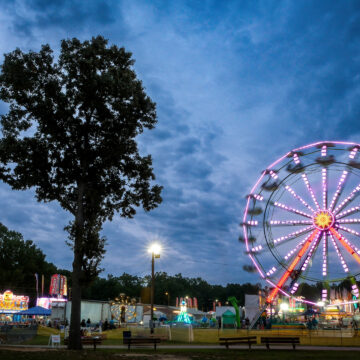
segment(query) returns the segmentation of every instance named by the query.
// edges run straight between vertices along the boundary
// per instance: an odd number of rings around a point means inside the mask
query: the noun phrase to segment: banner
[[[19,296],[13,294],[12,291],[8,290],[1,294],[0,295],[0,312],[3,313],[10,313],[28,309],[28,306],[29,298],[30,297],[21,295]]]

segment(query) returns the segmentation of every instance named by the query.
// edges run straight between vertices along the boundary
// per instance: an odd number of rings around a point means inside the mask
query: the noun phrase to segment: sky
[[[135,63],[134,68],[147,93],[157,105],[158,124],[155,130],[145,132],[138,140],[142,154],[152,153],[156,182],[163,186],[163,203],[155,210],[145,214],[140,208],[135,219],[123,219],[118,216],[104,225],[102,234],[107,238],[107,252],[102,263],[103,275],[112,274],[117,276],[125,272],[140,276],[149,274],[151,267],[147,248],[152,241],[159,241],[164,249],[161,258],[156,260],[155,270],[202,278],[213,284],[259,282],[259,276],[242,271],[243,265],[250,264],[238,239],[246,196],[262,171],[271,163],[292,149],[315,141],[328,140],[360,141],[360,101],[360,3],[356,1],[244,1],[225,1],[55,0],[0,0],[0,64],[4,54],[18,47],[24,51],[39,50],[42,44],[48,43],[57,54],[61,39],[76,37],[83,40],[102,34],[109,42],[132,52]],[[71,269],[72,252],[65,244],[66,234],[63,229],[72,218],[55,203],[37,203],[31,190],[23,192],[12,191],[6,184],[0,184],[0,222],[35,242],[57,267]],[[7,112],[7,105],[0,102],[0,115]]]

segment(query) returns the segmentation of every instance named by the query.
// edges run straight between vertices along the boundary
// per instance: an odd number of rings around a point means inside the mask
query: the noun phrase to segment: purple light
[[[249,226],[257,226],[258,225],[258,221],[254,220],[248,220],[246,224]]]
[[[322,301],[326,301],[327,299],[327,289],[323,289],[322,292]]]
[[[338,184],[337,189],[334,195],[330,205],[329,210],[332,211],[338,197],[342,189],[343,184],[347,176],[348,172],[349,171],[344,170],[341,176]]]
[[[347,265],[337,245],[334,239],[332,234],[330,232],[329,234],[331,239],[334,247],[342,265],[345,272],[349,272],[348,266]]]
[[[323,145],[321,151],[321,156],[324,157],[327,155],[327,146],[325,145]]]
[[[293,294],[297,291],[299,284],[297,283],[295,283],[292,288],[290,292],[292,294]]]
[[[265,198],[264,197],[258,194],[253,194],[253,197],[257,200],[261,201]]]
[[[278,175],[272,170],[270,170],[269,173],[273,179],[278,179]]]
[[[347,224],[356,223],[360,223],[360,219],[340,219],[336,221],[339,223]]]
[[[311,258],[316,247],[320,238],[321,232],[319,232],[315,240],[312,245],[306,258],[301,269],[301,271],[305,271]]]
[[[277,269],[274,267],[272,267],[266,274],[267,276],[271,276]]]
[[[318,203],[312,188],[310,184],[306,174],[302,174],[302,177],[309,192],[318,210],[320,210],[320,207]]]
[[[322,171],[322,180],[323,198],[323,209],[326,209],[327,207],[327,172],[326,168],[323,168]]]
[[[274,240],[274,244],[296,237],[301,234],[309,231],[315,228],[313,226],[309,226],[307,227],[302,229],[291,233],[285,236],[282,236]]]
[[[285,225],[299,225],[308,224],[312,224],[312,221],[302,220],[271,220],[270,223],[272,225],[280,225],[278,226]]]
[[[340,213],[336,216],[337,219],[341,219],[339,218],[344,217],[351,214],[359,211],[360,210],[360,206],[355,206],[357,207],[353,207]]]
[[[325,276],[327,275],[327,233],[325,233],[325,236],[323,238],[323,260],[322,271],[322,275]]]
[[[353,251],[359,254],[360,254],[360,250],[355,247],[350,241],[341,234],[339,232],[339,236],[340,235],[342,240],[346,243],[347,243],[347,244],[352,250]]]
[[[261,250],[262,250],[262,245],[258,245],[260,246],[257,246],[251,249],[253,250],[250,251],[254,252],[257,252]]]
[[[287,260],[296,252],[298,248],[302,246],[311,236],[311,233],[310,235],[297,244],[296,247],[291,250],[285,255],[284,259]]]
[[[352,200],[357,192],[360,191],[360,183],[350,194],[350,195],[341,202],[336,208],[333,213],[336,214],[349,202]]]
[[[300,160],[297,154],[296,153],[293,155],[293,159],[296,165],[300,164]]]
[[[354,230],[341,225],[338,225],[338,228],[352,234],[360,237],[360,233]]]
[[[274,202],[274,205],[278,207],[288,211],[291,212],[295,213],[299,215],[301,215],[305,217],[313,219],[312,218],[312,216],[297,209],[289,207],[284,204],[278,202]]]
[[[305,200],[303,200],[300,196],[295,193],[295,192],[290,186],[286,185],[285,188],[288,192],[290,192],[291,195],[297,199],[306,207],[311,211],[314,213],[315,211],[312,207],[305,202]]]
[[[350,159],[354,159],[358,151],[358,149],[356,146],[351,152],[349,156]]]

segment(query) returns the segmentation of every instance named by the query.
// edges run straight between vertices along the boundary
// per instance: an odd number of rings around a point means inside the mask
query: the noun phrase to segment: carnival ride
[[[246,251],[254,266],[261,276],[271,287],[266,299],[267,304],[271,304],[278,294],[314,305],[321,306],[312,300],[298,297],[303,283],[310,282],[321,284],[319,298],[321,305],[326,307],[329,296],[329,284],[338,283],[347,278],[352,281],[352,292],[356,299],[347,302],[357,303],[359,299],[359,291],[356,280],[360,273],[360,217],[355,217],[360,211],[360,202],[358,197],[360,193],[360,144],[348,142],[326,141],[308,145],[292,150],[277,160],[262,172],[248,196],[242,224],[244,236],[239,239],[245,243]]]

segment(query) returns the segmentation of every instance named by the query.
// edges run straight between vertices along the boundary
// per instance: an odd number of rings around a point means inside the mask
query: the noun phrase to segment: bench
[[[96,345],[101,345],[102,343],[102,339],[100,336],[97,336],[93,337],[82,337],[81,339],[81,343],[84,345],[93,345],[94,349],[95,352],[96,348]],[[64,338],[64,344],[67,345],[68,343],[68,338]]]
[[[249,350],[251,349],[251,345],[257,343],[256,336],[250,336],[248,337],[223,337],[219,338],[219,344],[221,345],[225,345],[227,350],[229,347],[229,345],[240,344],[248,344],[249,348]]]
[[[300,344],[300,342],[299,337],[261,337],[261,344],[265,344],[267,349],[270,349],[270,344],[292,344],[294,351],[295,349],[296,344]]]
[[[157,344],[161,342],[161,339],[156,337],[124,337],[123,340],[123,344],[127,344],[128,346],[128,350],[130,350],[131,345],[135,345],[150,344],[154,344],[154,348],[156,351],[156,348]]]

